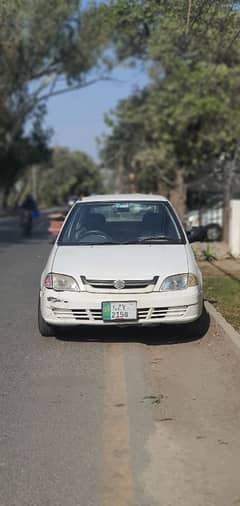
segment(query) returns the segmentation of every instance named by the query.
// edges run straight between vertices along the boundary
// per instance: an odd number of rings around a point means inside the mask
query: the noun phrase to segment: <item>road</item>
[[[240,356],[238,350],[205,318],[201,328],[196,331],[178,328],[138,329],[86,329],[59,339],[41,337],[37,331],[36,314],[40,273],[51,247],[43,225],[34,233],[32,238],[24,241],[19,238],[14,219],[1,219],[0,224],[1,296],[0,313],[0,506],[232,506],[240,504],[240,394]]]

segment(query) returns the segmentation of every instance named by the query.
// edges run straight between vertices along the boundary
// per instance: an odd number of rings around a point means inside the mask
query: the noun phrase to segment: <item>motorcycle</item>
[[[30,236],[32,231],[33,221],[33,214],[31,210],[21,209],[20,214],[20,220],[19,218],[21,234],[24,237]]]

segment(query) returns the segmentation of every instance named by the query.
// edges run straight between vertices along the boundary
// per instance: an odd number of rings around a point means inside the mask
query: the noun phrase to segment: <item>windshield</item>
[[[155,202],[147,201],[117,201],[115,202],[89,202],[77,204],[73,209],[64,226],[58,241],[62,245],[97,245],[106,244],[110,245],[115,244],[181,244],[185,243],[185,238],[180,224],[170,205],[164,201]]]

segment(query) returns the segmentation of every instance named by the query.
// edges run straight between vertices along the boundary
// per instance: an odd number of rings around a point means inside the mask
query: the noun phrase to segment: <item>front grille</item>
[[[73,315],[76,320],[89,320],[89,315],[87,311],[83,310],[81,310],[73,309],[72,312]]]
[[[154,308],[152,311],[150,319],[166,318],[171,317],[183,317],[187,309],[187,306],[180,306],[178,307],[172,307],[168,308],[168,307],[163,308],[163,307],[158,308]]]
[[[121,291],[135,289],[144,289],[149,287],[150,286],[155,286],[158,280],[157,276],[149,280],[124,280],[125,286]],[[100,280],[88,279],[84,276],[81,276],[81,279],[84,285],[87,285],[95,289],[102,289],[100,290],[107,289],[116,290],[115,285],[114,287],[115,280]]]
[[[102,320],[102,310],[100,309],[93,309],[89,312],[91,312],[91,317],[92,315],[93,320]]]
[[[164,319],[179,318],[183,317],[187,310],[188,306],[179,306],[175,307],[170,307],[148,308],[139,308],[137,312],[137,318],[139,322],[148,321],[159,319]],[[103,321],[102,316],[102,309],[92,309],[88,310],[82,309],[74,309],[56,308],[52,308],[53,314],[60,320],[79,321]]]
[[[89,312],[83,309],[69,309],[53,308],[52,310],[55,316],[59,319],[70,320],[89,320]]]
[[[145,308],[143,309],[138,309],[138,313],[137,311],[138,316],[138,320],[143,320],[147,319],[147,318],[149,314],[149,310],[150,312],[149,308]]]

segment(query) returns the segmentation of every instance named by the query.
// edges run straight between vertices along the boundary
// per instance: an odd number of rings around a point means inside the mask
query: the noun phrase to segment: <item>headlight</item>
[[[167,277],[163,282],[161,286],[160,291],[168,291],[181,290],[185,289],[189,287],[197,286],[198,282],[197,278],[194,274],[190,273],[189,274],[185,273],[187,274],[180,274],[172,276]]]
[[[50,273],[46,276],[45,280],[45,284],[44,282],[45,287],[49,289],[53,289],[56,291],[80,291],[79,287],[75,279],[70,276],[65,275],[61,274]]]

